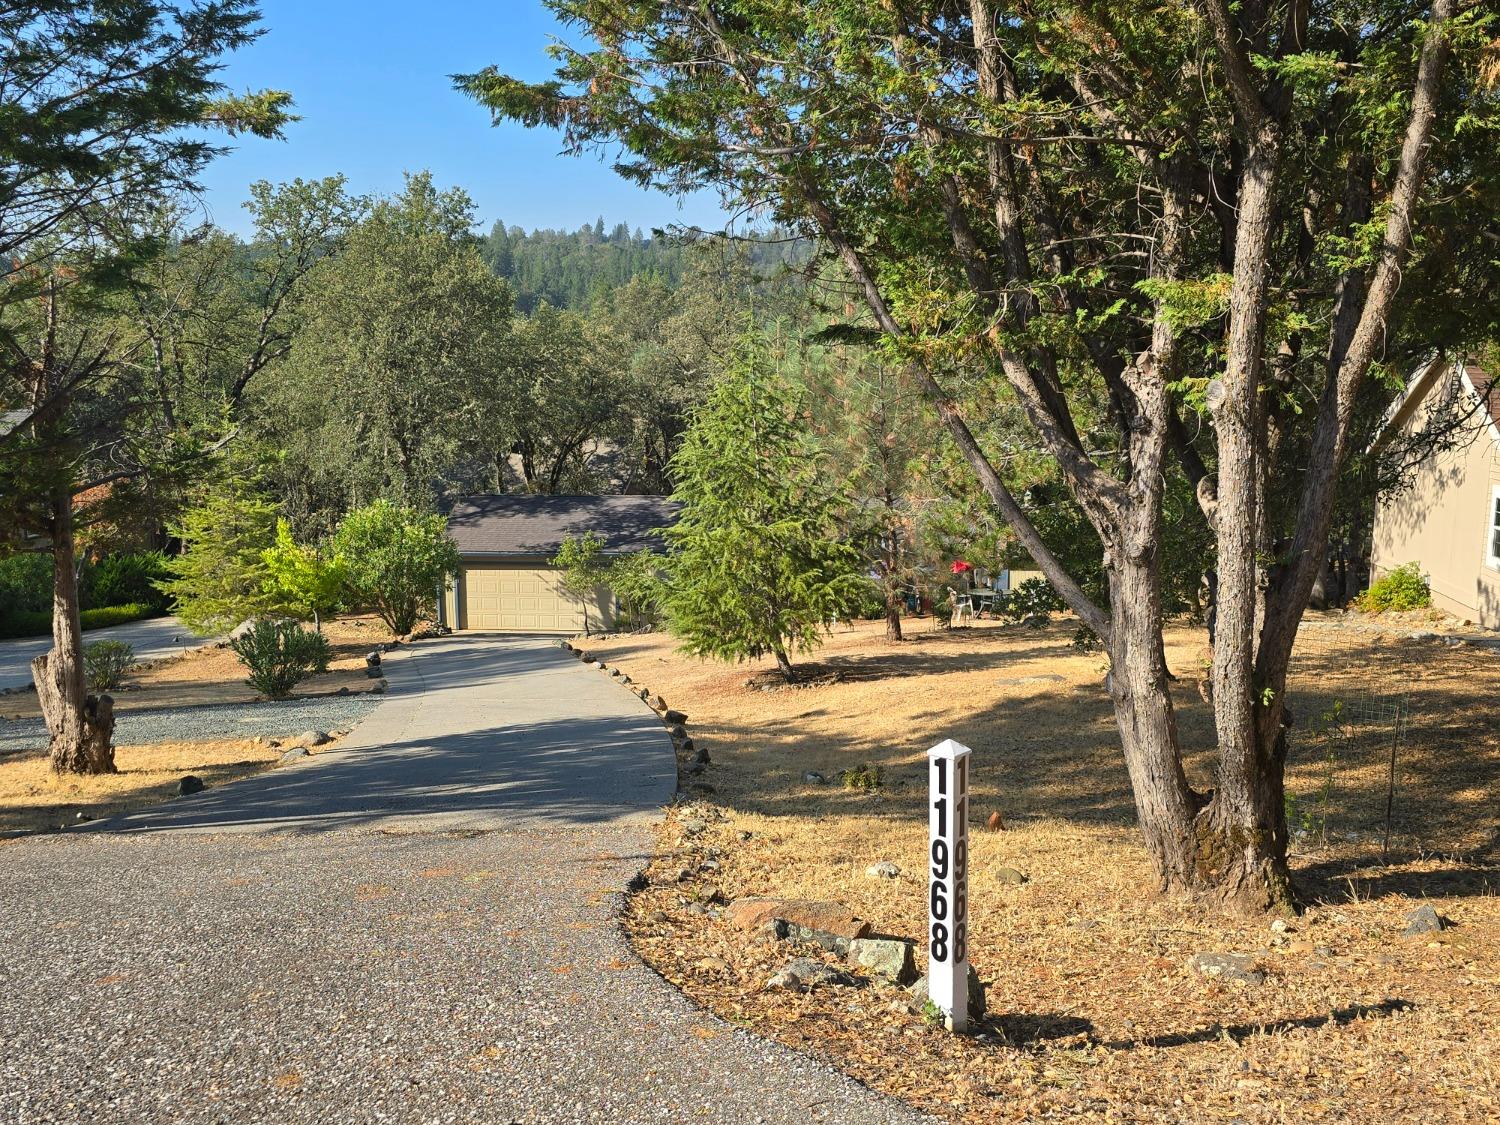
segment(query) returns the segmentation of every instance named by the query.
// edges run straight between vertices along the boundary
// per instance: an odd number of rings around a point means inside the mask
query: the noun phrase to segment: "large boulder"
[[[870,923],[857,918],[847,908],[837,902],[775,898],[741,898],[728,907],[728,917],[737,928],[747,931],[755,930],[766,922],[776,919],[783,919],[792,926],[829,933],[847,940],[866,937],[870,932]]]

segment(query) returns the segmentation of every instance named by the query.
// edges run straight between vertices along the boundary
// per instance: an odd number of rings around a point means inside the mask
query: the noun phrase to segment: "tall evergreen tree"
[[[696,416],[672,468],[679,485],[673,497],[683,505],[679,521],[668,531],[666,615],[686,652],[735,662],[772,655],[786,680],[796,678],[790,656],[817,648],[829,624],[851,613],[870,586],[860,571],[860,554],[842,538],[841,519],[848,501],[824,479],[815,441],[807,428],[802,394],[747,347],[725,374]]]

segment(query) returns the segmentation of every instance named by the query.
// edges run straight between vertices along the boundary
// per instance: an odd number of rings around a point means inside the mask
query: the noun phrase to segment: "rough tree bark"
[[[104,774],[116,772],[112,739],[115,722],[111,696],[86,695],[76,573],[71,489],[58,488],[51,499],[51,522],[53,571],[53,650],[32,660],[32,673],[48,731],[51,766],[56,773]]]

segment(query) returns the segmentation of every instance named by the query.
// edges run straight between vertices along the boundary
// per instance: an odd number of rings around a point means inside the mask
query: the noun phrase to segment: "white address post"
[[[930,787],[929,818],[929,998],[943,1014],[946,1026],[955,1033],[963,1033],[968,1026],[967,895],[967,833],[970,748],[949,738],[928,751]]]

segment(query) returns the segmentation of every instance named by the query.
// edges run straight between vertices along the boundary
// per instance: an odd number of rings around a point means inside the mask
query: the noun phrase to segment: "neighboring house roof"
[[[1478,422],[1483,425],[1492,440],[1500,445],[1500,377],[1492,376],[1478,365],[1462,362],[1451,362],[1439,355],[1416,370],[1404,391],[1390,407],[1371,447],[1372,452],[1385,444],[1393,434],[1400,430],[1420,403],[1426,399],[1441,378],[1456,377],[1461,389],[1471,400],[1478,414]]]
[[[591,531],[603,537],[605,554],[620,554],[664,548],[658,531],[676,521],[678,506],[667,497],[632,495],[556,495],[500,494],[470,496],[460,500],[448,517],[448,531],[463,556],[553,556],[566,538],[579,538]]]

